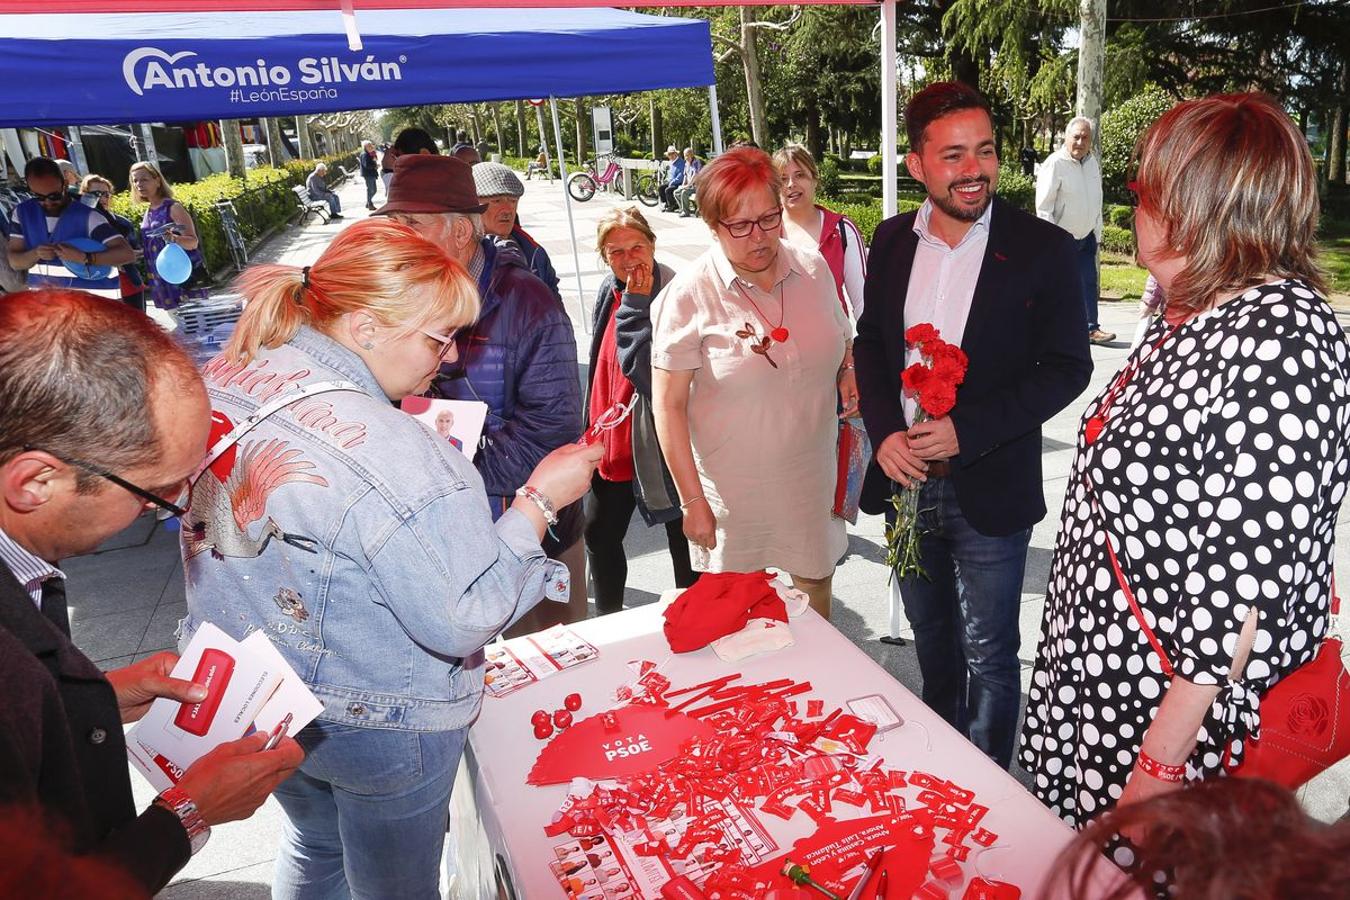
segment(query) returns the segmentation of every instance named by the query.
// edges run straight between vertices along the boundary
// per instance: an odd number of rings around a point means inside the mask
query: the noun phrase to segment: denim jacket
[[[417,731],[453,730],[470,724],[482,698],[484,644],[542,599],[566,600],[569,590],[566,567],[545,558],[528,519],[512,510],[493,523],[481,477],[471,463],[427,427],[392,406],[359,357],[318,331],[302,327],[293,339],[242,367],[218,356],[203,369],[213,411],[212,442],[266,402],[314,382],[347,380],[361,389],[317,394],[285,407],[263,420],[199,476],[182,533],[189,610],[180,632],[184,646],[201,622],[210,621],[238,640],[261,628],[324,704],[320,719],[349,725]]]

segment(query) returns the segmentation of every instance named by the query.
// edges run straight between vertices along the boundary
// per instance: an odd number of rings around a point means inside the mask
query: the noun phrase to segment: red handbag
[[[1279,681],[1260,698],[1260,739],[1247,739],[1242,763],[1227,770],[1231,776],[1266,779],[1294,790],[1350,754],[1350,677],[1341,658],[1342,642],[1335,638],[1325,638],[1315,657]],[[1155,634],[1148,625],[1125,578],[1108,538],[1105,545],[1118,583],[1144,636],[1148,639],[1166,675],[1171,678],[1174,670]],[[1333,596],[1333,612],[1339,601]]]

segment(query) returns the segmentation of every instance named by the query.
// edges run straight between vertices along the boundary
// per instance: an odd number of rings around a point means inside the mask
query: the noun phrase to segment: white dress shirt
[[[961,344],[988,241],[992,204],[970,228],[956,246],[952,247],[929,230],[932,209],[931,200],[925,200],[918,212],[913,227],[918,239],[905,300],[904,319],[906,329],[921,323],[928,323],[938,330],[943,341],[957,346]],[[916,398],[902,391],[902,401],[907,423],[913,424],[917,409]],[[918,350],[906,349],[906,367],[920,361]]]
[[[65,579],[64,573],[19,545],[0,529],[0,564],[4,565],[24,588],[37,607],[41,608],[42,584],[51,577]]]
[[[1080,161],[1073,159],[1066,146],[1062,146],[1047,158],[1038,171],[1035,197],[1036,215],[1069,231],[1075,239],[1082,240],[1090,233],[1094,233],[1100,245],[1103,224],[1102,187],[1100,166],[1096,155],[1091,152]]]

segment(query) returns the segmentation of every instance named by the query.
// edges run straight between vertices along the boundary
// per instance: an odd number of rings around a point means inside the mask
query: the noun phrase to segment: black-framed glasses
[[[439,353],[438,359],[443,361],[455,345],[456,330],[452,330],[449,334],[441,334],[422,328],[418,328],[417,331],[439,343],[441,346]]]
[[[64,190],[42,194],[30,191],[31,196],[40,202],[56,202],[66,197],[68,193]]]
[[[100,467],[82,460],[63,456],[46,449],[25,444],[24,451],[45,453],[67,464],[104,479],[142,499],[149,505],[153,505],[168,512],[171,516],[180,518],[188,514],[188,509],[153,493],[130,482]],[[186,479],[178,499],[182,500],[189,493]]]
[[[1138,182],[1134,180],[1130,180],[1125,184],[1129,199],[1129,203],[1132,208],[1137,208],[1141,205],[1140,194],[1140,187]]]
[[[783,213],[782,208],[778,207],[773,211],[769,212],[755,220],[729,222],[724,220],[719,220],[719,224],[726,228],[731,237],[740,238],[748,237],[756,226],[763,232],[767,233],[778,228],[781,223]]]
[[[112,193],[111,191],[93,189],[95,190],[88,190],[83,193],[102,198],[107,198],[111,197]]]

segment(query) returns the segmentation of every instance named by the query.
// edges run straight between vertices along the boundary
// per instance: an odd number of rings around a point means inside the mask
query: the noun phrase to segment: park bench
[[[310,214],[317,213],[326,224],[330,219],[329,205],[326,201],[312,199],[309,195],[306,187],[302,185],[296,185],[291,188],[297,199],[299,217],[298,224],[304,224]]]

